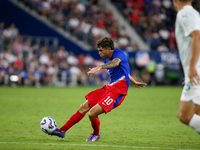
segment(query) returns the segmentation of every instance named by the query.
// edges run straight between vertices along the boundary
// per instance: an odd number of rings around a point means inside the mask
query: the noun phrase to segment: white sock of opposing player
[[[200,133],[200,116],[196,114],[195,113],[189,123],[189,126],[195,129],[196,132]]]

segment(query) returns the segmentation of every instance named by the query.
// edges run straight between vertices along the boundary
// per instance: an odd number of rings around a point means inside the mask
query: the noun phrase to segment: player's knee
[[[189,115],[185,114],[180,111],[178,113],[178,117],[181,122],[188,125],[191,119],[191,117]]]
[[[83,103],[85,104],[81,104],[79,108],[79,112],[83,114],[87,113],[90,109],[90,108],[87,104]]]
[[[88,116],[90,119],[95,119],[96,117],[95,113],[94,113],[91,111],[89,111]]]

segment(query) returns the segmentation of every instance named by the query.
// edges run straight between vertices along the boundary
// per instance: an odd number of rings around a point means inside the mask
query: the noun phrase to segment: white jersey
[[[199,12],[195,10],[192,6],[188,5],[186,5],[179,11],[178,11],[176,19],[176,25],[175,29],[176,39],[178,45],[179,53],[185,76],[185,83],[189,82],[188,72],[191,55],[191,43],[192,39],[190,35],[193,31],[198,30],[200,30],[200,16]],[[199,76],[200,74],[200,57],[195,68],[197,69]]]

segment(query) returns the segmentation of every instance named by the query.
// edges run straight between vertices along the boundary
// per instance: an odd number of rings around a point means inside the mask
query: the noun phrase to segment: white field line
[[[126,148],[141,149],[165,149],[180,150],[199,150],[197,149],[184,149],[174,148],[170,148],[154,147],[146,147],[134,146],[118,145],[106,145],[90,144],[67,144],[51,143],[32,143],[16,142],[0,142],[0,144],[16,144],[31,145],[63,145],[67,146],[65,145],[72,146],[84,146],[99,147],[113,147],[122,148]]]

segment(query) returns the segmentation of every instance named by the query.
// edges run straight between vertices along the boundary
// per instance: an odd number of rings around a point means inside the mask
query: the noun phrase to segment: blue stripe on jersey
[[[113,108],[115,106],[119,103],[123,96],[124,95],[122,95],[118,96],[118,97],[110,110],[110,112]]]
[[[122,99],[123,95],[120,95],[116,100],[114,104],[113,105],[113,106],[117,105],[120,101]]]

